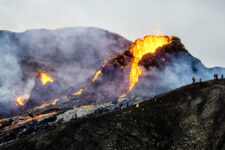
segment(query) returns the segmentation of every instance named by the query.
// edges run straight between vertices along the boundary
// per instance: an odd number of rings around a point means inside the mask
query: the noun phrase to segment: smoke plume
[[[68,28],[53,30],[47,30],[43,29],[37,30],[30,30],[20,33],[15,33],[7,31],[0,31],[0,102],[1,106],[0,113],[3,113],[15,108],[14,102],[16,97],[19,96],[30,95],[35,83],[36,74],[40,72],[45,72],[52,76],[56,81],[60,82],[60,89],[67,89],[70,87],[77,89],[84,85],[87,79],[94,74],[97,69],[103,64],[106,55],[108,54],[113,57],[129,47],[131,42],[116,34],[97,28],[90,28],[79,27],[75,28]]]

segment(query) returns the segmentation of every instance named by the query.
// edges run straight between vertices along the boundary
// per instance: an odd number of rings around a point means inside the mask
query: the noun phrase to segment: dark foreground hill
[[[188,85],[165,94],[157,96],[142,103],[140,103],[139,107],[134,106],[96,117],[90,117],[83,119],[77,119],[63,125],[54,126],[33,136],[5,145],[0,149],[18,149],[22,150],[39,149],[46,149],[50,150],[57,149],[63,150],[76,149],[225,149],[225,93],[225,80],[220,80],[218,81],[210,81]]]

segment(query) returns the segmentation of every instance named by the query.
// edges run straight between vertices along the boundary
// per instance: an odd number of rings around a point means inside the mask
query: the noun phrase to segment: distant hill
[[[89,77],[93,75],[98,68],[100,68],[106,58],[107,54],[113,57],[124,51],[131,45],[130,41],[117,34],[102,29],[91,27],[73,27],[69,28],[65,28],[53,30],[42,29],[30,30],[19,33],[7,31],[0,31],[0,105],[5,107],[0,110],[0,113],[8,110],[14,107],[12,103],[16,96],[27,94],[29,95],[34,85],[34,81],[37,73],[42,71],[50,74],[57,82],[60,81],[60,88],[65,89],[71,87],[75,87],[80,88],[81,84],[84,84]]]
[[[0,31],[0,49],[6,48],[8,52],[12,51],[14,53],[18,56],[18,60],[21,64],[23,75],[30,74],[26,71],[34,71],[41,69],[41,66],[48,68],[57,72],[59,69],[61,72],[62,67],[67,67],[67,69],[75,70],[78,69],[77,74],[83,71],[87,73],[81,76],[91,75],[95,72],[97,68],[101,66],[107,53],[113,56],[117,55],[125,50],[130,46],[131,42],[119,35],[102,29],[91,27],[75,27],[73,28],[65,28],[54,30],[41,29],[33,30],[28,30],[24,32],[18,33],[6,31]],[[80,79],[78,75],[76,79]],[[25,79],[28,76],[24,76]]]
[[[191,84],[177,89],[168,93],[160,95],[139,104],[138,108],[134,106],[96,117],[91,117],[83,119],[78,119],[63,125],[56,126],[41,132],[33,136],[5,145],[2,149],[9,149],[14,150],[19,149],[23,150],[34,149],[103,149],[225,149],[225,110],[224,112],[225,104],[225,80],[220,80],[218,81],[209,81],[201,83]]]

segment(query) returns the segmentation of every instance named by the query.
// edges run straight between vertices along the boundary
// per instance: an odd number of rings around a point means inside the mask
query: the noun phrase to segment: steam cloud
[[[113,57],[127,49],[131,43],[131,42],[116,34],[97,28],[88,28],[79,27],[75,28],[67,28],[55,30],[30,30],[20,33],[14,33],[6,31],[0,31],[0,104],[1,108],[0,113],[5,113],[9,110],[15,108],[14,103],[15,98],[24,94],[30,95],[32,89],[34,84],[36,72],[45,71],[51,75],[57,81],[61,81],[61,89],[68,89],[69,87],[80,88],[90,76],[92,76],[95,72],[103,63],[105,57],[108,53]]]
[[[0,99],[1,97],[0,102],[1,107],[4,103],[4,110],[2,106],[0,112],[4,112],[12,106],[11,104],[11,100],[13,99],[15,93],[14,88],[17,85],[21,78],[21,73],[20,66],[18,62],[19,61],[17,55],[17,50],[10,41],[8,36],[5,36],[1,38],[0,43],[0,48],[1,46],[0,53]]]

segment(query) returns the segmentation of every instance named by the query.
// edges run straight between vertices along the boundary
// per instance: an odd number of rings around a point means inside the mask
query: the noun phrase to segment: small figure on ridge
[[[218,80],[218,74],[214,74],[214,80]]]

